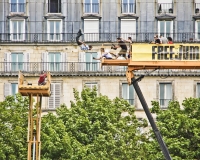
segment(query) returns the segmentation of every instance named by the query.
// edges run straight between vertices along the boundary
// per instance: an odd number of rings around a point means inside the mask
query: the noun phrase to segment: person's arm
[[[103,57],[97,58],[93,57],[94,60],[101,60],[102,58]]]

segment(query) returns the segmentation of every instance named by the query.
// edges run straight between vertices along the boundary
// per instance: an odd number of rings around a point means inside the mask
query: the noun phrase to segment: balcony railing
[[[84,9],[85,13],[94,13],[98,14],[99,12],[99,3],[84,3]]]
[[[159,3],[157,4],[158,12],[159,13],[173,13],[173,4],[171,3]]]
[[[25,10],[26,4],[24,3],[10,3],[10,11],[13,12],[25,12]]]
[[[0,75],[8,74],[9,75],[18,75],[18,71],[20,70],[23,72],[30,74],[39,73],[44,70],[45,71],[49,71],[53,74],[58,75],[63,75],[74,76],[78,75],[109,76],[125,76],[126,71],[128,67],[122,66],[105,66],[101,67],[101,63],[99,62],[0,62]],[[158,76],[162,77],[175,76],[200,76],[200,72],[197,68],[197,70],[193,69],[159,69],[161,70],[156,70],[156,71],[149,74],[151,76]],[[138,76],[146,74],[153,70],[140,70],[134,72],[134,76]],[[135,101],[130,100],[130,104]],[[165,102],[161,101],[161,105]]]
[[[99,74],[103,74],[108,73],[109,75],[113,73],[123,73],[125,76],[125,72],[127,68],[128,67],[120,66],[105,66],[101,67],[101,63],[99,62],[1,62],[0,65],[0,73],[3,74],[8,74],[12,73],[14,74],[18,73],[19,70],[23,72],[32,73],[37,73],[43,71],[50,71],[51,73],[58,74],[66,75],[64,74],[71,75],[69,74],[74,75],[82,73],[85,74],[92,74],[96,75]]]
[[[76,43],[75,40],[77,34],[75,33],[51,33],[53,34],[47,33],[0,33],[0,43],[13,43],[17,42],[38,43],[55,43],[69,43],[67,42],[73,43],[71,42]],[[106,42],[116,42],[116,38],[119,37],[128,37],[132,35],[133,41],[133,42],[148,43],[152,41],[155,34],[159,34],[157,33],[108,33],[85,33],[81,38],[85,39],[85,41],[90,42],[95,42],[99,43]],[[168,35],[170,35],[175,43],[178,42],[186,42],[193,43],[200,42],[200,33],[188,32],[184,33],[166,33],[166,35]],[[165,35],[164,33],[161,34]]]

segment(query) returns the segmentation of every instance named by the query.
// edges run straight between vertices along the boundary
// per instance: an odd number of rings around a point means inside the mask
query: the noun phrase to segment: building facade
[[[130,35],[135,43],[147,43],[151,41],[155,34],[172,37],[175,43],[198,43],[200,40],[200,0],[116,0],[42,0],[38,1],[34,0],[2,0],[0,3],[0,76],[0,101],[4,100],[5,96],[17,94],[18,72],[20,69],[27,78],[27,81],[36,84],[41,71],[50,71],[52,75],[52,82],[51,87],[52,93],[51,97],[47,98],[43,101],[43,111],[54,110],[64,103],[70,107],[70,101],[74,99],[73,94],[73,88],[81,91],[85,85],[91,88],[96,86],[99,93],[106,95],[112,99],[116,97],[124,98],[132,105],[136,106],[136,113],[138,117],[145,117],[142,107],[136,94],[133,87],[127,84],[125,73],[126,67],[107,66],[101,67],[100,61],[93,60],[93,57],[100,57],[100,49],[103,45],[106,49],[110,49],[111,44],[116,42],[116,37],[123,37],[125,40]],[[162,108],[166,108],[169,100],[177,100],[181,102],[187,97],[200,97],[200,81],[199,77],[200,73],[198,70],[180,70],[158,70],[145,77],[139,84],[149,106],[151,106],[151,100],[158,100]],[[81,39],[94,46],[92,50],[84,52],[80,50],[75,41],[76,34],[80,28],[85,32]],[[135,72],[136,77],[148,73],[144,70]]]

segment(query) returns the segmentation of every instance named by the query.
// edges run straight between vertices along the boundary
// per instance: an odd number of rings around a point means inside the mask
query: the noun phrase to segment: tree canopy
[[[91,90],[85,87],[80,93],[74,89],[74,101],[71,101],[71,106],[67,108],[64,104],[57,108],[55,112],[50,112],[42,117],[41,138],[42,147],[41,154],[41,160],[50,160],[54,159],[59,160],[75,160],[82,159],[86,160],[95,159],[112,160],[130,159],[139,160],[143,159],[152,160],[162,160],[164,157],[152,131],[141,133],[139,129],[145,129],[147,126],[147,120],[138,120],[135,115],[135,108],[126,101],[122,99],[118,98],[111,100],[106,96],[102,95],[98,95],[96,89]],[[192,98],[188,98],[183,101],[182,108],[177,101],[173,101],[169,104],[168,108],[164,110],[160,108],[158,102],[152,102],[153,107],[150,111],[157,114],[157,125],[169,150],[171,157],[176,160],[189,159],[200,159],[200,122],[199,118],[200,110],[200,99]],[[28,99],[17,94],[16,96],[9,96],[2,102],[0,102],[0,159],[5,160],[27,160],[27,139]]]
[[[186,98],[183,102],[181,107],[179,103],[180,102],[174,101],[170,102],[167,109],[166,110],[162,110],[159,105],[158,102],[153,102],[152,105],[153,105],[152,112],[157,114],[157,124],[163,137],[166,144],[169,150],[171,157],[175,160],[190,159],[194,159],[199,160],[200,158],[200,121],[199,117],[200,113],[200,99],[198,98]],[[158,160],[159,160],[163,159],[162,152],[161,152],[157,142],[155,139],[149,143],[148,144],[148,157],[153,157],[153,159]],[[150,136],[155,138],[153,134]]]

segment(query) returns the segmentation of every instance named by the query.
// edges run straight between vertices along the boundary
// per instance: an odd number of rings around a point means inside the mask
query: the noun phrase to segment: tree
[[[0,102],[0,159],[3,160],[26,160],[27,158],[27,123],[28,119],[27,115],[28,109],[28,99],[23,97],[18,94],[15,96],[7,96],[5,100],[2,102]]]
[[[143,156],[143,141],[146,141],[146,135],[139,132],[139,127],[147,127],[147,122],[143,120],[139,122],[134,114],[135,108],[129,105],[127,101],[117,98],[110,100],[107,96],[99,95],[98,97],[96,89],[91,90],[87,88],[84,88],[79,97],[79,93],[75,89],[74,92],[75,102],[71,102],[71,106],[69,109],[67,106],[63,105],[56,110],[56,115],[50,114],[43,117],[42,122],[42,159],[65,159],[76,160],[81,159],[88,160],[95,159],[114,160],[141,159]],[[125,116],[121,113],[126,113],[126,116]]]
[[[170,154],[173,159],[173,160],[192,159],[200,160],[200,121],[199,117],[200,113],[200,99],[196,98],[188,98],[184,100],[182,104],[183,108],[181,108],[180,104],[176,101],[172,101],[169,105],[167,110],[161,110],[159,106],[158,102],[152,102],[153,108],[152,107],[152,112],[157,114],[157,123],[159,127],[160,131],[169,150]],[[150,159],[159,160],[164,159],[161,152],[157,142],[156,141],[154,135],[152,134],[153,139],[147,146],[148,151],[147,154],[149,158]]]

